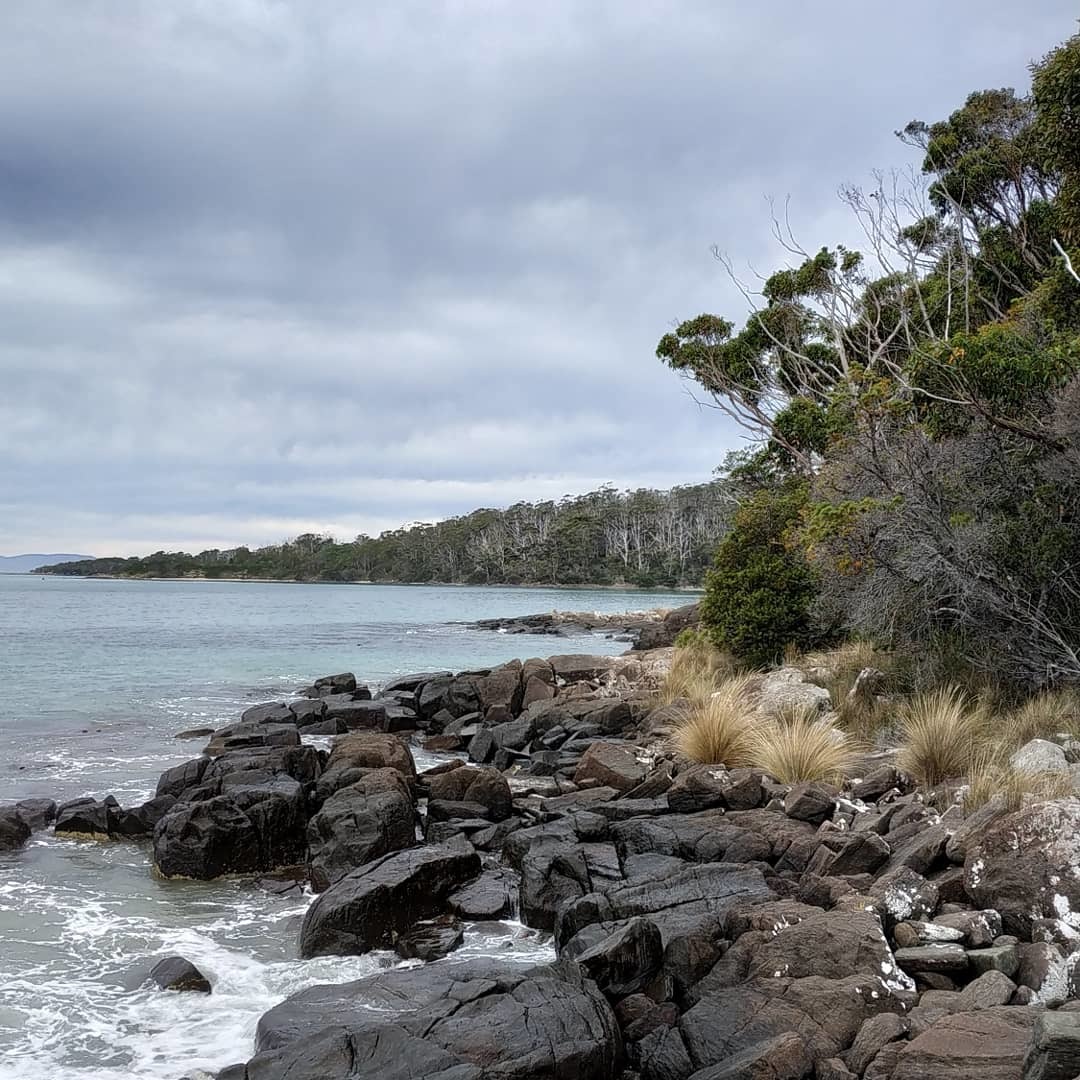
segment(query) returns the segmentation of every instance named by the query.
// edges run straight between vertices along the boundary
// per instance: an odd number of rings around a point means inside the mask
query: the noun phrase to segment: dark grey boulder
[[[484,815],[494,821],[501,821],[511,816],[513,811],[512,796],[507,780],[497,769],[461,766],[428,778],[427,782],[430,799],[451,802],[479,804],[487,811]]]
[[[354,869],[385,854],[412,846],[416,842],[415,813],[407,782],[399,771],[386,768],[371,771],[360,780],[336,792],[308,822],[307,831],[309,873],[313,887],[320,892]]]
[[[390,947],[395,937],[416,922],[443,912],[449,894],[480,873],[480,859],[472,846],[461,840],[444,844],[413,848],[382,857],[351,872],[319,896],[306,913],[300,935],[300,953],[302,957],[361,954],[375,948]]]
[[[384,972],[353,983],[314,987],[288,999],[260,1018],[256,1039],[257,1054],[247,1065],[248,1080],[352,1080],[359,1077],[399,1080],[529,1080],[540,1078],[615,1080],[621,1060],[621,1041],[615,1017],[602,994],[570,965],[521,971],[488,962],[429,966]]]
[[[531,846],[521,865],[521,918],[528,926],[548,930],[553,929],[557,910],[566,903],[593,892],[601,892],[621,881],[623,876],[615,848],[609,843],[567,844],[557,839],[538,841]]]
[[[46,798],[30,798],[21,800],[14,805],[14,809],[22,820],[34,831],[45,828],[54,822],[57,814],[57,804],[54,800]]]
[[[111,795],[102,800],[87,798],[78,799],[61,804],[58,809],[53,831],[58,835],[71,835],[83,838],[93,838],[106,839],[111,836],[117,815],[121,809],[117,800]]]
[[[1059,1011],[1042,1013],[1036,1021],[1023,1065],[1023,1080],[1071,1080],[1080,1074],[1080,1013]]]
[[[613,997],[625,997],[645,988],[660,971],[663,961],[664,951],[660,930],[645,917],[636,917],[611,927],[604,924],[593,924],[571,939],[560,952],[560,958],[575,960],[586,976],[594,981],[602,991]]]
[[[396,939],[394,948],[398,955],[405,959],[418,959],[428,962],[436,960],[446,956],[463,943],[464,937],[464,929],[461,920],[453,915],[443,915],[432,919],[420,921]]]
[[[192,991],[206,993],[211,993],[211,984],[197,967],[185,958],[178,956],[169,956],[157,962],[150,971],[149,978],[161,989],[177,991]]]
[[[519,882],[517,875],[508,870],[490,869],[484,871],[476,880],[450,893],[447,899],[447,905],[451,911],[464,919],[477,921],[501,919],[510,915],[517,905]]]
[[[287,724],[294,723],[295,719],[294,715],[286,704],[279,702],[259,704],[248,708],[241,715],[240,724],[259,726],[269,724]]]
[[[31,827],[15,807],[0,807],[0,852],[15,850],[23,846],[30,837],[31,833]]]

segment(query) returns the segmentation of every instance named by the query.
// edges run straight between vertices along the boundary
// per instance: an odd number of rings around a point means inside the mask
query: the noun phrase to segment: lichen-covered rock
[[[1031,804],[994,822],[968,850],[965,862],[965,888],[977,904],[999,910],[1006,930],[1029,938],[1033,921],[1040,918],[1057,918],[1080,930],[1080,797]]]

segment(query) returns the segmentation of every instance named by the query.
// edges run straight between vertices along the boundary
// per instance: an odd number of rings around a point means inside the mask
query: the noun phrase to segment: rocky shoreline
[[[842,789],[820,783],[780,784],[759,771],[690,764],[672,753],[668,737],[678,708],[656,703],[672,651],[661,648],[612,657],[561,655],[464,673],[430,672],[395,680],[373,693],[348,673],[321,678],[295,699],[252,706],[233,725],[209,732],[203,753],[161,775],[153,800],[127,809],[109,797],[57,805],[40,799],[0,809],[0,850],[16,850],[39,828],[91,840],[142,839],[152,845],[154,872],[169,880],[250,874],[275,891],[308,887],[316,894],[299,931],[298,956],[353,955],[386,948],[420,964],[299,992],[262,1016],[250,1058],[218,1072],[218,1080],[330,1080],[347,1077],[458,1080],[593,1077],[603,1080],[915,1080],[919,1078],[1070,1080],[1080,1074],[1080,1002],[1075,1001],[1080,932],[1080,798],[1032,802],[1013,812],[999,796],[968,816],[948,790],[920,790],[884,755],[870,757]],[[556,961],[529,970],[491,960],[455,961],[464,923],[513,917],[551,935]],[[828,695],[792,668],[759,679],[756,708],[792,703],[826,708]],[[179,956],[157,966],[151,979],[164,988],[206,993],[213,986]],[[412,751],[417,746],[446,755],[437,766],[418,773]]]

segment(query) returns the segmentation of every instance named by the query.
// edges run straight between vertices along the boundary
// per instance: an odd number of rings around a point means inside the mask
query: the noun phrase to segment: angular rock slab
[[[527,1080],[538,1077],[613,1079],[616,1075],[622,1044],[615,1016],[603,996],[570,965],[520,971],[482,962],[388,971],[356,982],[311,988],[288,999],[260,1018],[256,1040],[257,1055],[247,1064],[246,1080],[343,1080],[369,1076],[381,1080],[486,1080]]]
[[[305,958],[324,955],[358,955],[379,947],[391,947],[395,936],[404,932],[419,920],[442,913],[448,894],[478,875],[481,869],[480,858],[470,844],[463,841],[451,841],[444,844],[419,847],[391,854],[352,871],[319,896],[306,913],[300,935],[300,955]]]

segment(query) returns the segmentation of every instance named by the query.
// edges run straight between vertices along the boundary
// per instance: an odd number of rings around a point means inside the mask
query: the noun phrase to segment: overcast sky
[[[746,309],[708,250],[715,242],[741,265],[776,266],[765,196],[788,197],[799,237],[809,248],[853,237],[836,188],[912,159],[892,134],[911,118],[940,119],[975,88],[1027,85],[1027,64],[1076,30],[1076,0],[1039,0],[1022,11],[1003,0],[858,0],[450,2],[322,0],[2,0],[0,7],[0,552],[75,551],[103,554],[276,542],[309,529],[344,537],[488,506],[586,491],[602,484],[663,487],[704,480],[741,436],[713,411],[698,409],[677,377],[654,359],[655,342],[677,320],[710,310],[741,319]]]

